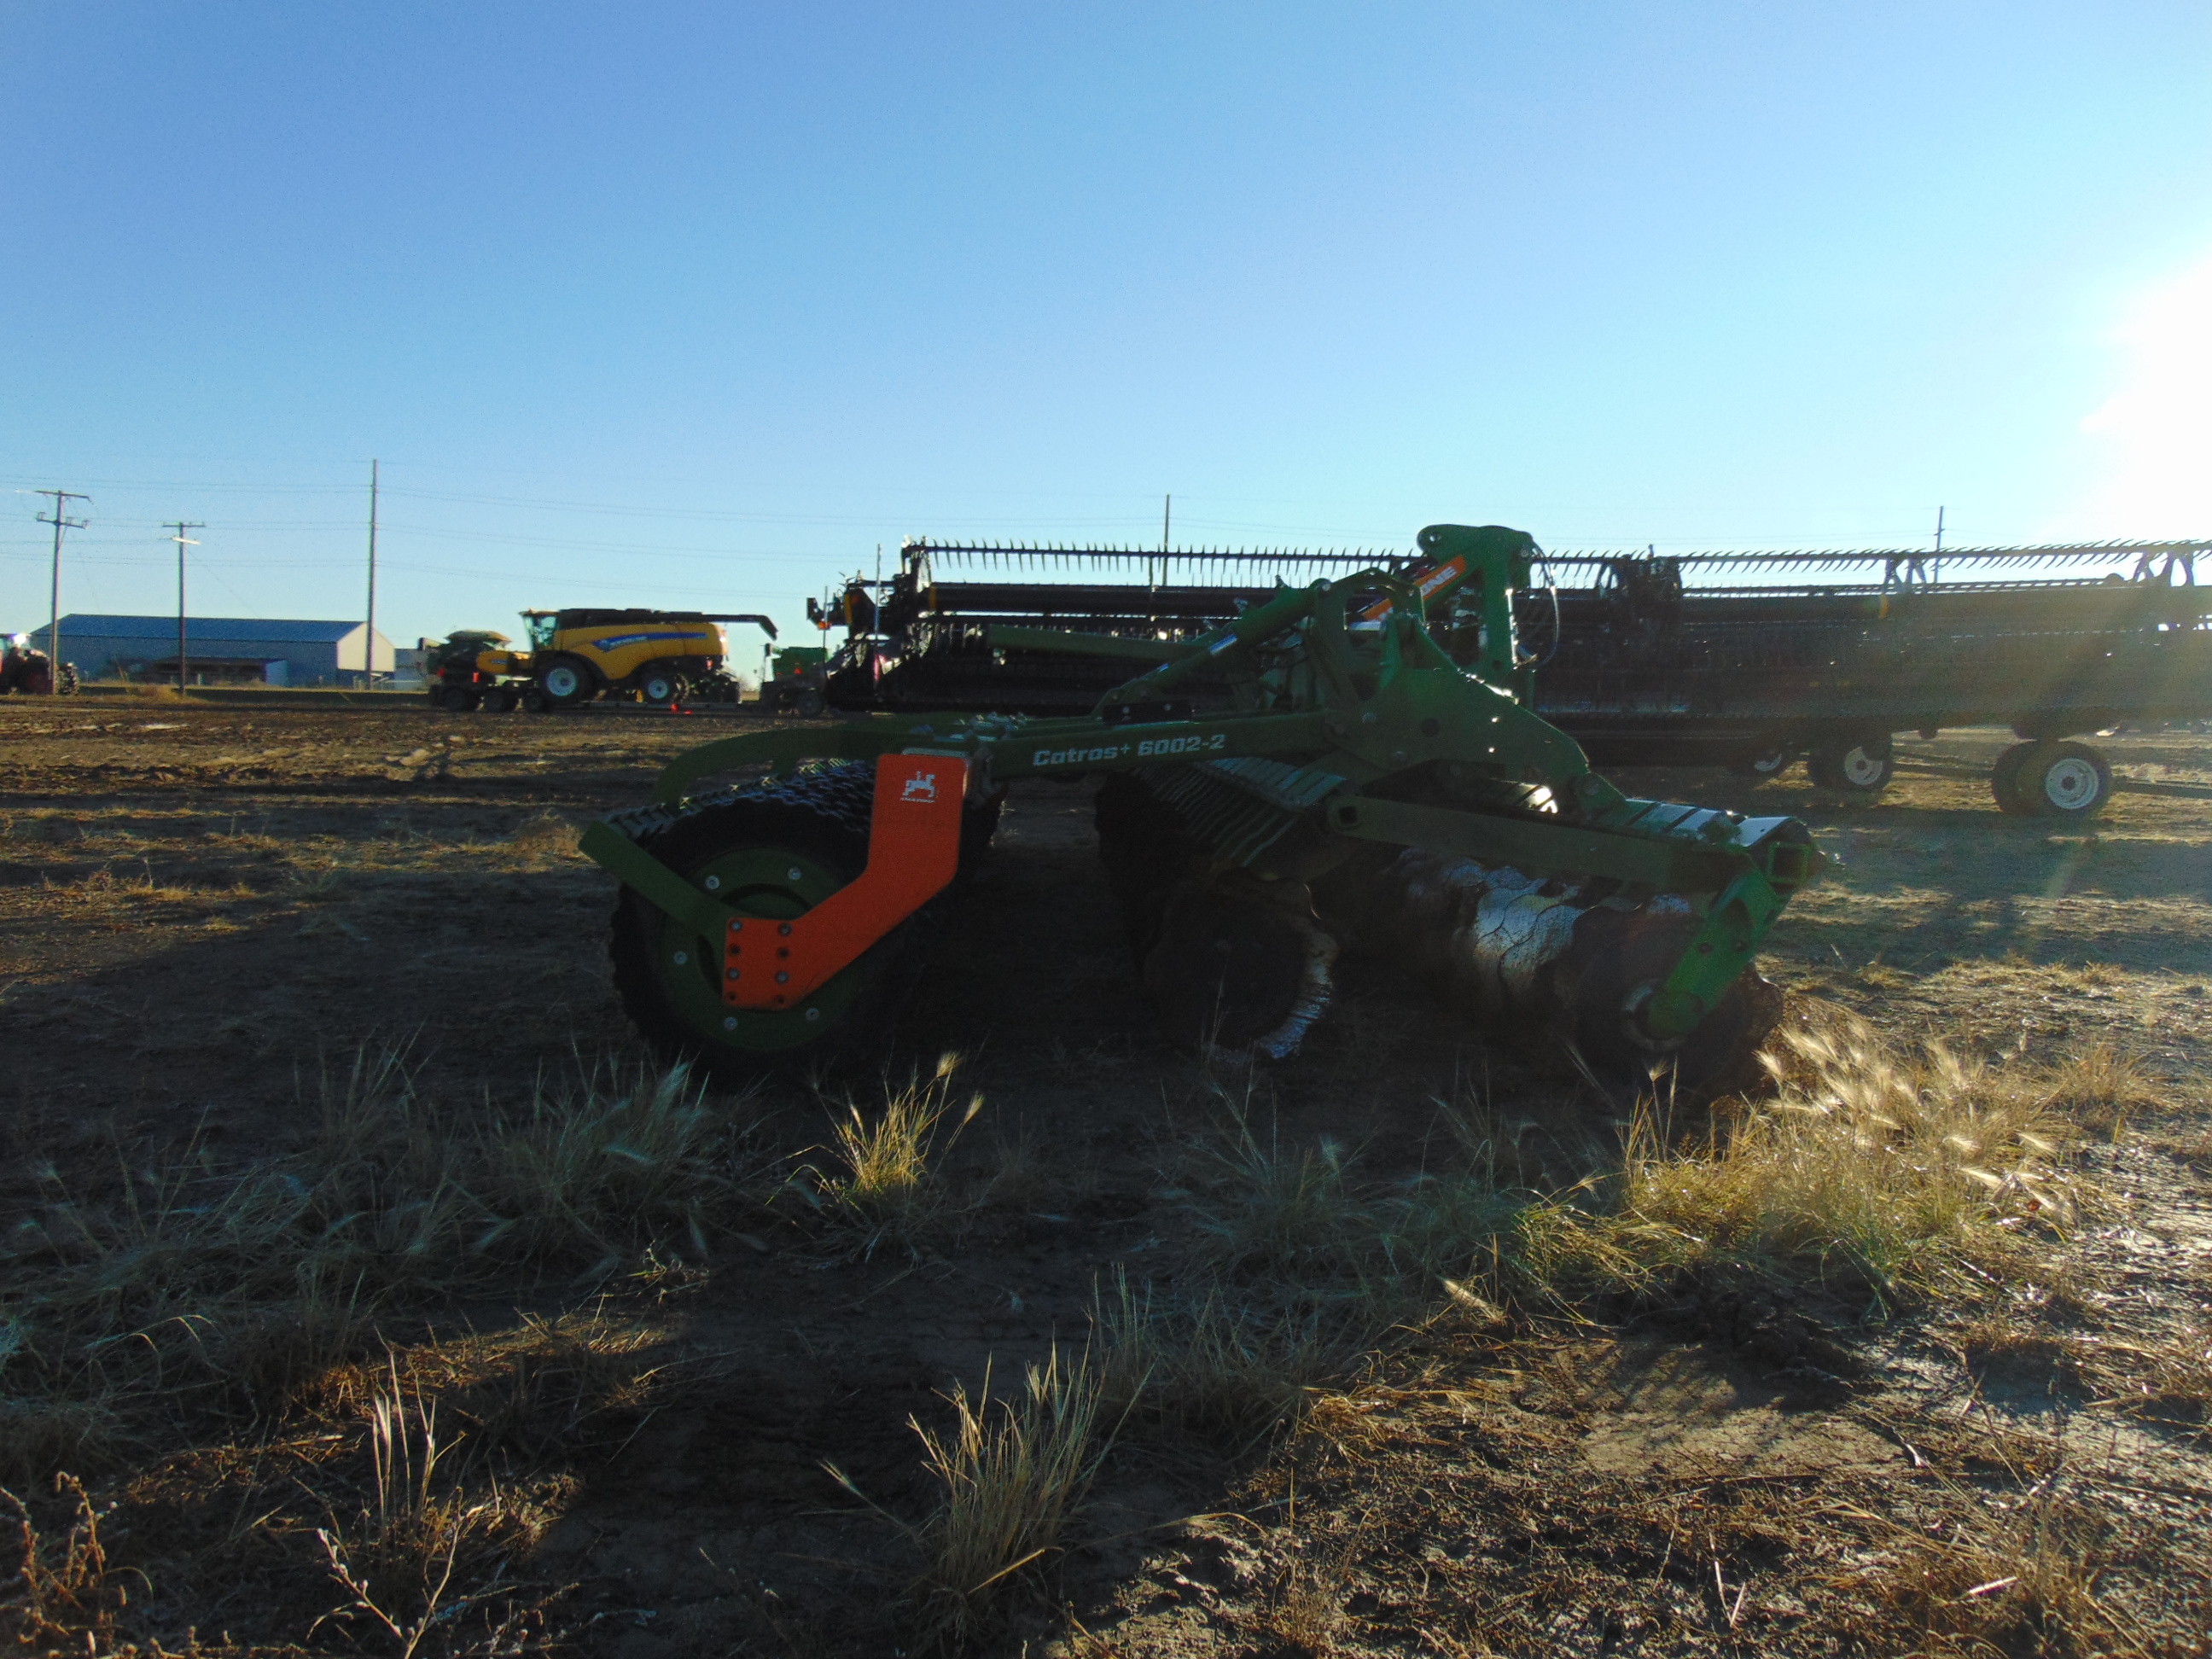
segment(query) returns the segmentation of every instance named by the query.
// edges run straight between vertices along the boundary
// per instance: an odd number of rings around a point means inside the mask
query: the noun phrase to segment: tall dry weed
[[[954,1416],[949,1432],[911,1423],[924,1448],[924,1469],[940,1490],[938,1510],[921,1526],[893,1522],[922,1553],[926,1566],[907,1591],[916,1632],[924,1644],[947,1652],[965,1652],[994,1626],[1009,1599],[1034,1584],[1044,1565],[1063,1551],[1118,1426],[1104,1413],[1103,1378],[1085,1355],[1070,1359],[1054,1350],[1043,1364],[1027,1367],[1022,1389],[1013,1400],[994,1399],[990,1367],[974,1396],[959,1382],[946,1398]],[[842,1472],[830,1465],[827,1471],[856,1497],[861,1495]]]
[[[1967,1263],[1996,1267],[2013,1260],[2024,1233],[2073,1225],[2081,1194],[2066,1164],[2069,1127],[2051,1112],[2046,1079],[2025,1068],[1994,1066],[1932,1043],[1899,1053],[1859,1020],[1840,1018],[1784,1034],[1783,1052],[1765,1056],[1778,1088],[1773,1098],[1729,1123],[1717,1123],[1702,1145],[1668,1145],[1650,1111],[1635,1120],[1607,1210],[1569,1231],[1552,1266],[1562,1292],[1601,1287],[1621,1277],[1613,1258],[1625,1252],[1647,1274],[1734,1261],[1866,1298],[1877,1313],[1930,1289]]]

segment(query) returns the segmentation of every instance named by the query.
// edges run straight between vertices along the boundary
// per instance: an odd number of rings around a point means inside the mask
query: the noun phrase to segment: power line
[[[48,489],[32,492],[53,497],[55,505],[52,515],[39,514],[39,521],[53,525],[50,627],[48,639],[49,675],[49,695],[58,695],[63,662],[59,629],[59,592],[63,538],[65,528],[84,528],[88,521],[68,517],[65,502],[70,499],[89,501],[89,495],[58,489]]]

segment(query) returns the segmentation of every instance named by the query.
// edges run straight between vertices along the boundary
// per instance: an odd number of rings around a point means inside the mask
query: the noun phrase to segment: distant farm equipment
[[[52,694],[72,695],[78,690],[78,675],[75,663],[62,664],[58,684],[50,655],[29,644],[27,635],[11,635],[0,653],[0,695],[13,694],[40,696]]]
[[[774,640],[777,632],[772,619],[758,614],[714,615],[645,609],[569,609],[523,612],[530,649],[514,651],[507,635],[489,630],[459,630],[425,655],[431,702],[451,710],[527,708],[541,712],[571,708],[601,697],[628,696],[653,704],[738,701],[739,683],[726,666],[730,653],[720,623],[751,623]]]
[[[2194,583],[2194,562],[2212,543],[2179,542],[1913,552],[1887,550],[1668,556],[1536,553],[1515,606],[1522,645],[1510,672],[1537,713],[1581,743],[1599,763],[1714,763],[1768,776],[1807,757],[1814,782],[1847,794],[1876,794],[1891,777],[1893,733],[1992,724],[2012,727],[2021,741],[1992,769],[1992,789],[2002,811],[2069,818],[2093,816],[2110,795],[2110,765],[2079,737],[2119,725],[2212,717],[2212,587]],[[848,583],[848,637],[825,665],[828,701],[839,708],[1060,714],[1089,708],[1115,682],[1112,659],[1076,656],[1042,635],[1059,629],[1117,638],[1127,654],[1195,636],[1270,599],[1276,583],[1380,565],[1423,587],[1431,632],[1461,665],[1503,672],[1464,577],[1424,557],[1362,551],[1176,551],[947,544],[908,542],[895,574]]]
[[[769,658],[770,672],[763,675],[758,699],[764,712],[818,715],[825,712],[829,648],[822,647],[790,647],[775,648]]]

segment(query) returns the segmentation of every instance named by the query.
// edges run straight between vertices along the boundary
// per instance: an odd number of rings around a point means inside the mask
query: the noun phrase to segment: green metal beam
[[[1749,864],[1744,853],[1703,849],[1689,843],[1584,829],[1571,823],[1522,819],[1352,795],[1328,804],[1328,827],[1357,839],[1437,850],[1541,874],[1613,878],[1661,890],[1711,893],[1721,890]]]

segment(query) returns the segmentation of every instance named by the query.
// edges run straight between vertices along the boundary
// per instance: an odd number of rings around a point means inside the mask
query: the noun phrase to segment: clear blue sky
[[[194,609],[228,614],[358,616],[369,458],[387,484],[380,622],[395,637],[510,621],[526,604],[665,602],[777,612],[909,533],[1150,540],[1173,490],[1178,542],[1405,544],[1429,520],[1510,521],[1550,546],[1921,543],[1942,503],[1954,544],[2068,535],[2212,534],[2212,7],[2191,3],[1272,4],[127,3],[125,0],[0,0],[0,488],[91,493],[64,574],[64,609],[165,611],[174,600],[161,519],[203,519]],[[0,494],[0,624],[43,621],[47,566],[34,495]]]

